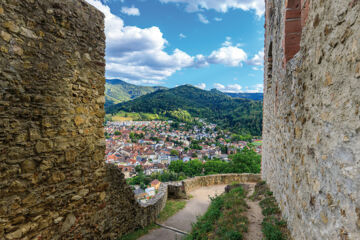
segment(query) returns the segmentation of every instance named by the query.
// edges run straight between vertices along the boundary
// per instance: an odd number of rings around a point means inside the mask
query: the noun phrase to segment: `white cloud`
[[[245,87],[244,91],[242,86],[238,84],[234,84],[224,85],[219,83],[215,83],[214,86],[214,87],[220,91],[224,92],[235,93],[259,93],[263,92],[263,84],[257,84],[251,88],[247,87]]]
[[[235,45],[231,42],[231,38],[228,37],[221,48],[213,51],[208,57],[201,54],[195,56],[191,56],[185,52],[179,49],[175,49],[172,53],[167,53],[165,49],[168,43],[163,34],[158,27],[143,28],[139,28],[135,26],[126,26],[121,18],[111,13],[110,8],[99,1],[101,0],[86,0],[104,13],[105,17],[106,51],[106,78],[118,78],[135,83],[149,83],[158,84],[176,72],[184,68],[196,67],[195,68],[205,67],[211,64],[222,64],[235,67],[242,66],[243,62],[248,62],[246,53],[241,49],[239,44]]]
[[[232,42],[231,37],[226,37],[226,41],[222,44],[222,46],[227,47],[232,45]]]
[[[262,16],[265,11],[265,0],[159,0],[160,2],[167,3],[182,3],[186,5],[186,11],[191,12],[197,12],[203,10],[208,10],[212,9],[216,11],[226,13],[230,9],[241,9],[245,11],[254,10],[257,16]]]
[[[242,88],[243,87],[238,84],[230,84],[226,86],[222,84],[218,83],[216,83],[215,82],[214,87],[217,89],[223,92],[225,92],[236,93],[241,92]]]
[[[164,51],[167,41],[158,27],[140,28],[133,26],[125,26],[123,20],[119,17],[111,13],[110,8],[102,3],[98,0],[86,0],[104,13],[105,17],[106,49],[106,68],[107,77],[112,78],[120,78],[129,82],[158,83],[182,68],[193,66],[195,58],[190,56],[177,48],[171,55]]]
[[[198,15],[199,21],[205,24],[208,24],[209,22],[209,21],[203,14],[199,13]]]
[[[122,13],[125,14],[132,16],[140,16],[140,12],[139,9],[133,6],[131,7],[122,7],[121,10]]]
[[[215,17],[214,20],[218,22],[222,21],[224,19],[217,17]]]
[[[259,66],[263,66],[264,62],[264,50],[259,51],[256,55],[255,53],[255,55],[252,59],[247,62],[250,65]]]
[[[246,87],[246,90],[243,92],[250,93],[262,93],[263,91],[264,85],[262,84],[257,84],[251,88]]]
[[[225,46],[220,48],[220,49],[213,51],[208,58],[208,62],[214,64],[224,64],[224,65],[236,67],[237,66],[242,66],[242,63],[246,61],[247,59],[247,54],[241,49],[237,47],[229,45],[230,46]]]
[[[215,83],[214,86],[215,88],[221,91],[223,91],[225,88],[225,86],[219,83]]]
[[[182,33],[180,33],[179,35],[179,39],[180,37],[182,39],[188,37]]]
[[[257,66],[251,68],[255,71],[263,71],[264,70],[263,67],[255,67]]]
[[[195,56],[195,60],[193,66],[194,67],[198,68],[205,67],[209,65],[207,58],[207,57],[201,54],[199,54]]]
[[[194,86],[203,90],[206,88],[206,84],[205,83],[201,83],[196,85]]]

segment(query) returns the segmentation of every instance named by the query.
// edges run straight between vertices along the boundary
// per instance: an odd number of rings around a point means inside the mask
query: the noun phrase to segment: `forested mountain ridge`
[[[234,98],[242,98],[254,100],[258,101],[261,100],[262,102],[263,98],[263,93],[225,93],[225,94]]]
[[[146,86],[140,86],[128,83],[119,79],[107,79],[106,82],[105,86],[106,106],[108,106],[112,104],[116,104],[122,102],[128,101],[149,93],[154,92],[161,89],[167,89],[164,87],[156,86],[152,87]]]
[[[191,85],[184,85],[178,87],[166,90],[159,90],[155,92],[144,95],[133,100],[107,107],[105,112],[114,114],[120,111],[131,112],[156,113],[159,114],[166,112],[178,110],[185,110],[190,113],[192,117],[200,117],[217,124],[221,127],[241,134],[249,133],[257,136],[261,135],[262,127],[262,102],[238,98],[233,98],[217,90],[210,91],[202,90]]]

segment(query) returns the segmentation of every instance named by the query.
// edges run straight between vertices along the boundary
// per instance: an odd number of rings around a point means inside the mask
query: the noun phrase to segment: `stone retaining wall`
[[[183,198],[192,191],[198,188],[210,186],[215,185],[227,184],[238,183],[244,183],[251,182],[255,183],[261,181],[261,174],[253,174],[245,173],[243,174],[220,174],[203,176],[199,176],[181,181],[172,183],[169,183],[169,190],[168,190],[170,198]]]
[[[161,185],[158,190],[158,193],[151,199],[146,203],[144,204],[140,203],[144,217],[142,224],[142,226],[146,226],[154,222],[159,214],[165,206],[168,198],[168,185],[165,183],[161,183]]]

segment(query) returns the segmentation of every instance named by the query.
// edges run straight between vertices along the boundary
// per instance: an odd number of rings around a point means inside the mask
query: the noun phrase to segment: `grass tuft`
[[[160,224],[161,223],[165,221],[170,217],[172,216],[185,207],[186,203],[186,201],[184,200],[168,200],[164,208],[160,213],[157,220]]]
[[[211,203],[206,213],[201,217],[198,220],[193,226],[192,232],[184,239],[191,240],[189,239],[205,240],[209,239],[230,240],[239,240],[243,239],[243,233],[247,231],[248,221],[244,214],[247,210],[247,205],[244,199],[246,195],[246,191],[240,186],[227,193],[211,198]]]
[[[285,221],[281,217],[281,212],[273,195],[264,181],[258,183],[255,187],[254,194],[250,197],[254,200],[261,200],[259,204],[262,209],[262,214],[264,215],[264,219],[262,223],[262,231],[264,235],[265,240],[285,240],[290,239],[290,234]]]

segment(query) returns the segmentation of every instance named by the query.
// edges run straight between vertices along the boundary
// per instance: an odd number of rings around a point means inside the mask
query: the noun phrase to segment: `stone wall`
[[[360,1],[354,0],[310,1],[301,1],[300,9],[307,9],[300,14],[302,23],[300,48],[295,51],[296,55],[288,58],[285,54],[284,44],[286,31],[285,26],[287,17],[285,13],[289,10],[284,4],[291,4],[292,0],[267,0],[266,19],[265,64],[263,141],[262,173],[274,194],[287,221],[294,239],[360,239],[360,77]]]
[[[83,1],[77,0],[1,0],[0,5],[0,185],[0,239],[72,239],[76,238],[91,239],[103,239],[114,238],[151,221],[143,214],[143,210],[135,201],[132,190],[127,186],[122,174],[116,169],[106,168],[103,161],[105,148],[103,128],[104,106],[105,62],[104,58],[105,42],[103,14]]]
[[[192,178],[187,179],[182,181],[169,184],[169,197],[174,198],[180,198],[186,196],[190,192],[198,188],[215,185],[225,184],[240,183],[246,183],[251,182],[255,183],[261,181],[261,174],[251,174],[245,173],[243,174],[218,174],[214,175],[200,176]]]

